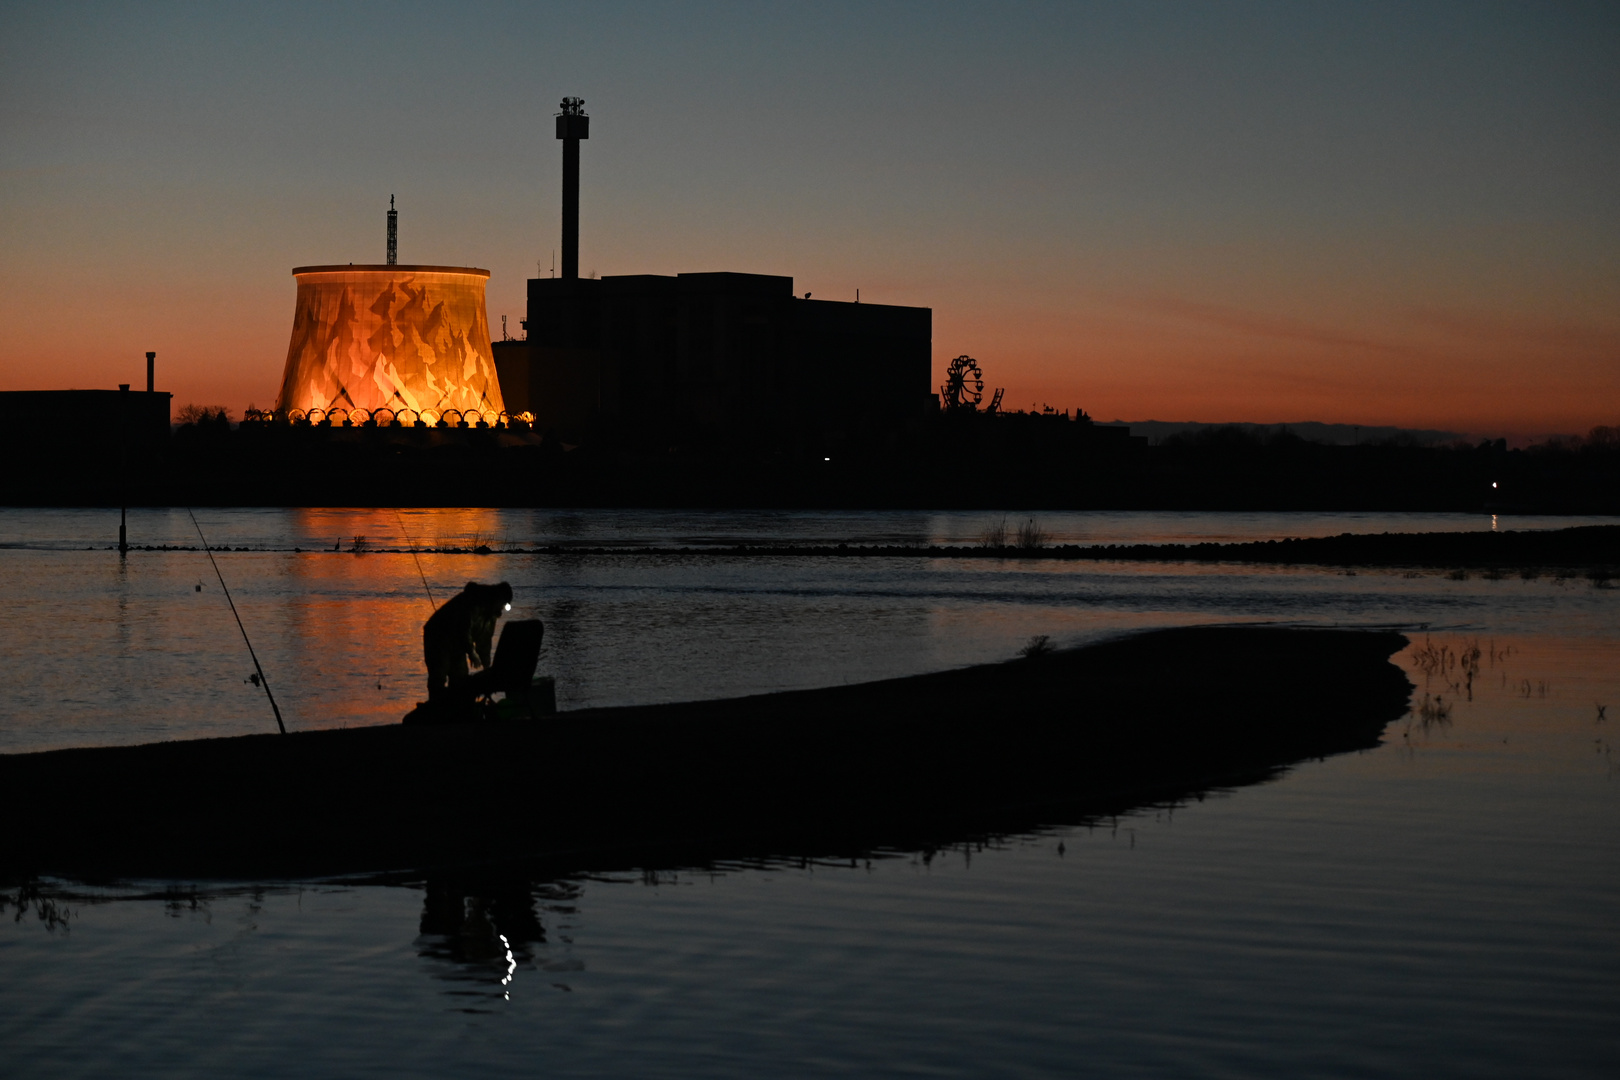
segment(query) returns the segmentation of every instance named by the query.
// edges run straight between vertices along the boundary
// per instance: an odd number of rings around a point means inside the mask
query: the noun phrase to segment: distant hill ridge
[[[1434,445],[1473,439],[1467,433],[1427,429],[1409,429],[1390,426],[1362,426],[1311,421],[1270,424],[1246,422],[1222,423],[1114,420],[1110,422],[1098,422],[1110,426],[1129,426],[1133,435],[1146,436],[1154,446],[1172,435],[1221,428],[1234,428],[1245,431],[1275,431],[1284,429],[1305,440],[1333,445],[1345,445],[1394,439],[1419,445]]]

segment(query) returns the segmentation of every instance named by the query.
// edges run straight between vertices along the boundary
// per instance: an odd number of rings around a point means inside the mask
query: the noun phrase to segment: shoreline
[[[0,876],[335,875],[530,860],[568,868],[683,851],[683,858],[775,856],[926,846],[943,838],[1031,829],[1266,779],[1298,761],[1377,746],[1385,726],[1406,713],[1412,684],[1389,659],[1407,640],[1391,631],[1197,627],[1150,632],[1040,657],[863,684],[709,701],[577,710],[534,722],[435,727],[381,726],[0,755],[0,787],[27,816],[0,839]]]
[[[504,556],[798,558],[891,558],[1173,562],[1224,562],[1365,567],[1486,568],[1583,567],[1620,569],[1620,525],[1591,525],[1548,530],[1525,530],[1360,534],[1223,543],[1006,546],[966,545],[744,545],[695,547],[623,546],[412,547],[342,548],[212,547],[216,553],[261,553],[351,555],[387,554]],[[201,545],[130,545],[131,552],[200,552]],[[86,550],[117,550],[110,545]]]

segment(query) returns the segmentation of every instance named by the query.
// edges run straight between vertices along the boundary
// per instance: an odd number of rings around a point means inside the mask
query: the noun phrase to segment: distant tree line
[[[1503,440],[1427,445],[1397,437],[1346,445],[1311,441],[1285,428],[1221,427],[1169,435],[1156,447],[1079,413],[946,411],[899,431],[836,430],[817,438],[774,439],[760,431],[667,443],[598,441],[576,447],[527,428],[320,427],[273,423],[234,423],[225,406],[186,405],[166,446],[120,460],[115,450],[98,451],[93,460],[49,444],[33,447],[34,467],[0,476],[0,500],[10,504],[99,504],[362,505],[621,505],[1051,509],[1380,510],[1495,512],[1620,513],[1620,427],[1596,427],[1585,436],[1554,439],[1514,451]]]

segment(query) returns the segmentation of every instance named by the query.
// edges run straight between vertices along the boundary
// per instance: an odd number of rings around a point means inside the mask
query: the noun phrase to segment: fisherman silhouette
[[[510,610],[514,591],[507,582],[491,585],[468,582],[462,592],[445,603],[426,621],[423,632],[424,656],[428,672],[429,704],[453,705],[468,697],[469,661],[486,670],[490,666],[492,639],[496,622],[503,613]]]

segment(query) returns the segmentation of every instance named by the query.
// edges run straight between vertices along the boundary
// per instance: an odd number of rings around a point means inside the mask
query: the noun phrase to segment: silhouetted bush
[[[229,428],[231,421],[231,414],[228,407],[219,405],[208,405],[188,404],[181,407],[176,415],[176,422],[183,426],[199,426],[208,425]]]

